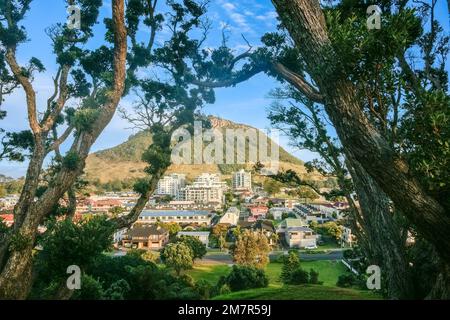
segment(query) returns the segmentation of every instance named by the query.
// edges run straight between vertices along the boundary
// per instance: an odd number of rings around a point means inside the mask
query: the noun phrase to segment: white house
[[[208,246],[209,242],[209,238],[210,232],[196,231],[181,231],[177,233],[177,237],[185,236],[189,236],[194,237],[198,239],[206,246]]]
[[[274,207],[270,209],[269,212],[273,217],[276,220],[282,220],[282,217],[283,213],[288,213],[292,211],[288,208],[287,208]]]
[[[233,226],[237,225],[238,221],[239,221],[240,211],[239,209],[235,207],[232,207],[227,210],[227,212],[220,218],[219,223],[222,224],[229,224]]]
[[[312,229],[308,228],[306,222],[302,219],[286,219],[279,225],[278,233],[284,233],[284,237],[286,241],[290,248],[302,248],[316,246],[317,244],[317,236]]]

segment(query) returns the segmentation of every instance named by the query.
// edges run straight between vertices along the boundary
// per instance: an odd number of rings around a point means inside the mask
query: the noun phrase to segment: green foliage
[[[319,281],[319,272],[315,271],[314,269],[310,269],[309,276],[309,283],[314,284],[321,284],[324,282]]]
[[[6,159],[10,161],[14,161],[23,162],[28,157],[34,146],[34,142],[32,133],[28,130],[17,132],[6,132],[0,142],[2,147],[0,151],[0,159]],[[4,133],[4,130],[0,128],[0,133]]]
[[[9,247],[9,251],[13,252],[14,251],[21,251],[27,248],[28,247],[32,240],[30,237],[21,233],[14,233],[11,238]]]
[[[38,253],[36,264],[40,279],[43,283],[60,277],[65,278],[67,267],[71,265],[78,265],[81,269],[86,268],[89,264],[106,250],[110,248],[112,241],[112,235],[114,231],[113,225],[104,217],[96,216],[89,220],[78,223],[73,223],[69,218],[61,221],[51,220],[48,224],[48,230],[38,242],[44,249]]]
[[[280,192],[281,190],[282,185],[280,182],[270,179],[272,180],[267,180],[264,184],[264,190],[270,195],[274,195]]]
[[[112,283],[110,287],[106,290],[105,291],[103,295],[103,298],[107,300],[124,300],[127,295],[131,289],[127,281],[126,281],[122,279],[116,282]]]
[[[406,106],[407,113],[403,120],[401,131],[401,135],[405,138],[405,144],[404,149],[412,169],[415,175],[426,188],[428,192],[436,198],[441,203],[448,208],[450,208],[450,104],[450,96],[442,91],[423,93],[420,99],[409,96]]]
[[[161,252],[161,259],[163,263],[172,268],[176,271],[177,275],[180,275],[181,271],[191,269],[193,264],[193,255],[192,251],[189,246],[184,243],[171,243],[166,246]]]
[[[238,236],[236,241],[234,245],[231,249],[233,260],[235,262],[239,265],[258,268],[262,269],[268,264],[269,260],[268,255],[271,249],[268,243],[267,237],[261,232],[254,232],[250,230],[245,230]]]
[[[169,235],[170,239],[174,239],[176,236],[178,232],[182,230],[181,226],[178,223],[174,222],[166,222],[168,223],[158,221],[156,224],[156,225],[161,227],[166,230],[169,231]]]
[[[349,274],[340,275],[336,284],[338,287],[347,288],[354,286],[358,283],[358,279],[357,278],[354,274],[350,273],[347,273]]]
[[[283,284],[290,285],[296,285],[309,283],[312,284],[323,284],[319,280],[319,272],[315,271],[314,269],[310,269],[309,273],[301,268],[298,252],[291,250],[288,255],[281,258],[283,265],[281,270],[280,279]]]
[[[289,280],[287,283],[289,284],[293,284],[297,285],[301,284],[305,284],[309,283],[309,273],[301,268],[302,267],[297,267],[291,274]]]
[[[115,206],[115,207],[109,209],[109,213],[113,214],[111,215],[117,216],[125,212],[125,209],[124,208],[119,206]]]
[[[338,241],[342,238],[343,230],[342,226],[339,225],[335,222],[326,222],[326,223],[319,225],[314,226],[314,230],[318,233],[325,236],[331,237],[337,241]]]
[[[62,161],[62,163],[63,167],[73,171],[77,169],[80,164],[80,158],[79,154],[75,151],[69,151],[65,156]]]
[[[93,125],[97,119],[100,114],[100,110],[96,109],[95,109],[85,108],[87,109],[83,109],[77,110],[74,116],[74,124],[78,131],[90,131],[93,129]]]
[[[133,190],[137,193],[141,194],[142,195],[146,194],[150,188],[150,181],[147,179],[149,178],[141,178],[143,179],[138,179],[134,185]]]
[[[269,282],[268,278],[263,270],[256,268],[244,266],[240,266],[234,265],[230,273],[225,277],[219,280],[218,286],[221,287],[225,284],[233,291],[238,291],[247,289],[267,287]]]
[[[100,300],[103,298],[104,294],[103,288],[100,282],[94,278],[88,275],[83,275],[81,279],[81,289],[75,291],[72,297],[73,300]]]
[[[300,261],[299,257],[298,252],[290,250],[287,256],[283,256],[282,259],[283,264],[282,269],[280,276],[280,280],[284,283],[290,283],[291,277],[293,272],[300,267]]]
[[[177,239],[177,242],[186,244],[191,250],[192,254],[192,258],[194,262],[197,259],[201,259],[206,255],[207,251],[206,247],[198,238],[190,236],[182,236]]]

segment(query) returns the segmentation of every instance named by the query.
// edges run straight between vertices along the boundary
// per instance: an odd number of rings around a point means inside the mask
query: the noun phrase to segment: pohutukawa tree
[[[305,164],[310,171],[315,170],[325,176],[331,176],[337,179],[339,189],[324,193],[310,183],[301,179],[295,172],[289,171],[280,173],[272,178],[295,187],[304,185],[313,188],[317,193],[329,199],[333,199],[337,196],[343,196],[349,204],[349,219],[352,229],[357,236],[358,243],[362,248],[369,263],[381,266],[384,273],[383,284],[384,291],[389,298],[396,299],[404,299],[412,297],[413,293],[410,274],[406,256],[405,242],[402,234],[406,233],[395,220],[390,202],[384,193],[357,162],[346,159],[342,151],[342,147],[337,138],[331,138],[332,134],[329,121],[323,109],[311,102],[289,86],[285,89],[279,89],[272,94],[277,100],[270,109],[269,118],[274,126],[282,130],[290,139],[291,143],[300,149],[306,149],[318,154],[321,158]],[[353,194],[357,195],[357,202],[354,198]]]
[[[1,243],[0,254],[0,298],[13,299],[26,299],[32,284],[33,250],[35,245],[38,225],[42,224],[65,194],[73,200],[73,186],[82,174],[86,159],[93,144],[115,114],[122,96],[134,88],[142,94],[141,107],[153,109],[147,115],[148,130],[153,133],[153,142],[144,155],[144,160],[150,164],[146,170],[148,177],[139,181],[134,188],[142,195],[130,215],[110,221],[116,228],[128,226],[135,221],[154,190],[157,182],[170,163],[170,139],[173,128],[191,123],[196,109],[205,101],[214,101],[212,91],[208,89],[196,89],[183,82],[178,73],[181,68],[202,43],[209,27],[200,19],[205,11],[205,5],[189,0],[179,2],[167,1],[166,14],[158,13],[158,1],[129,0],[125,6],[124,0],[112,0],[112,17],[103,19],[106,29],[105,38],[106,42],[94,50],[83,49],[84,45],[94,36],[92,26],[97,22],[102,0],[68,1],[81,7],[81,29],[70,29],[63,23],[47,29],[52,41],[58,67],[54,80],[54,91],[49,98],[45,107],[38,106],[31,73],[45,70],[37,58],[31,58],[29,66],[20,66],[16,58],[17,51],[26,38],[26,32],[21,23],[29,9],[31,0],[20,1],[2,0],[0,4],[0,42],[7,69],[11,72],[13,85],[17,82],[26,95],[28,116],[33,145],[24,186],[19,201],[14,210],[15,221],[12,229]],[[43,182],[44,159],[53,153],[55,159],[50,173]],[[155,43],[165,23],[172,32],[160,47]],[[196,28],[200,28],[203,37],[199,40],[190,40],[189,33]],[[65,142],[72,144],[63,156],[59,148]],[[139,31],[145,28],[149,31],[144,41]],[[138,77],[145,73],[147,77]],[[169,72],[169,76],[162,71]]]
[[[382,9],[382,30],[367,30],[366,1],[324,2],[309,0],[272,0],[281,22],[287,31],[287,35],[268,35],[262,38],[265,47],[235,55],[225,45],[216,50],[207,62],[201,65],[202,78],[192,78],[193,83],[211,87],[232,86],[244,81],[258,73],[265,72],[290,84],[310,100],[323,106],[339,137],[345,157],[362,168],[405,216],[420,236],[432,243],[443,263],[443,274],[449,274],[447,266],[450,262],[450,224],[447,183],[440,180],[448,173],[445,138],[447,137],[446,120],[441,127],[437,118],[445,119],[448,114],[448,87],[445,65],[448,48],[448,40],[434,15],[436,1],[414,3],[407,1],[382,1],[378,3]],[[424,67],[417,71],[412,68],[407,54],[414,51],[422,53]],[[408,143],[408,149],[398,143],[399,125],[408,123],[409,118],[408,139],[403,138],[402,143]],[[282,46],[295,47],[287,56]],[[443,296],[448,295],[448,288],[440,290]],[[417,137],[427,136],[431,144]],[[413,134],[414,130],[422,130],[421,135]],[[430,27],[424,24],[430,20]],[[298,67],[291,67],[293,62]]]
[[[127,31],[125,25],[124,1],[116,0],[112,1],[112,16],[109,20],[109,43],[97,50],[83,50],[82,46],[93,36],[92,27],[97,21],[99,8],[103,3],[99,0],[91,0],[75,1],[80,6],[83,19],[80,30],[70,29],[65,25],[59,24],[49,30],[58,66],[58,71],[54,78],[54,91],[47,101],[47,106],[38,106],[32,73],[45,70],[38,58],[31,57],[28,67],[20,65],[17,59],[17,50],[27,37],[26,31],[21,24],[30,7],[31,0],[18,1],[4,0],[0,2],[0,42],[7,66],[25,94],[29,126],[33,137],[33,146],[23,189],[18,203],[14,209],[14,226],[0,246],[0,297],[8,299],[22,299],[26,298],[32,283],[33,250],[38,226],[82,173],[85,160],[93,143],[112,118],[125,89],[127,44]],[[73,134],[73,143],[62,160],[61,168],[55,175],[45,191],[37,198],[37,192],[45,158],[70,137]],[[93,72],[89,59],[102,53],[107,57],[102,74]],[[79,109],[69,109],[70,98],[77,98],[81,101]],[[66,129],[56,139],[52,134],[55,128],[64,124]],[[92,84],[87,81],[88,75],[93,79]]]

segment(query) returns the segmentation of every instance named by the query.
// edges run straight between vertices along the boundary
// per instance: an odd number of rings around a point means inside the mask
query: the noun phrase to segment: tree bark
[[[394,220],[389,198],[385,194],[357,161],[350,160],[349,170],[353,180],[360,205],[365,227],[364,230],[367,236],[370,245],[369,254],[369,260],[371,264],[380,265],[382,272],[382,277],[385,281],[387,296],[391,299],[407,299],[412,298],[412,292],[411,279],[406,255],[405,244],[402,240],[400,227]]]
[[[108,94],[108,100],[103,107],[99,116],[93,125],[93,129],[88,132],[80,131],[70,150],[77,153],[79,157],[77,169],[62,168],[57,174],[52,184],[38,200],[34,202],[27,208],[23,222],[14,233],[13,237],[22,239],[20,248],[13,248],[4,267],[1,271],[0,278],[0,299],[26,299],[32,286],[32,271],[33,259],[32,255],[37,233],[37,228],[44,218],[58,202],[74,183],[83,170],[87,156],[92,145],[113,117],[124,91],[126,74],[127,34],[124,19],[124,0],[113,0],[112,8],[115,39],[114,44],[114,78],[113,85]]]
[[[398,157],[395,151],[390,147],[389,143],[369,122],[364,114],[357,98],[357,89],[340,68],[339,58],[334,54],[327,31],[324,15],[320,7],[319,1],[313,0],[273,0],[276,9],[300,51],[306,63],[308,73],[317,85],[320,93],[324,96],[326,110],[335,128],[347,154],[356,159],[394,203],[397,208],[401,208],[405,215],[411,223],[415,225],[422,236],[435,246],[441,258],[450,263],[450,217],[436,200],[428,196],[416,179],[410,175],[407,163]]]

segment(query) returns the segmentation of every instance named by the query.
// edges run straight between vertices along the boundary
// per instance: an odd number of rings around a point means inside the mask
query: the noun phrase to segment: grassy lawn
[[[202,279],[207,281],[214,285],[216,284],[221,276],[229,273],[230,269],[229,265],[223,264],[211,264],[199,263],[194,265],[193,269],[186,272],[196,281]]]
[[[305,261],[301,262],[302,268],[307,271],[313,269],[319,273],[319,280],[323,281],[323,285],[330,286],[335,286],[339,276],[347,272],[345,266],[341,263],[337,261],[328,261]],[[230,270],[230,266],[223,264],[216,264],[210,263],[206,264],[201,262],[194,265],[193,269],[186,272],[197,281],[201,279],[206,280],[212,284],[216,284],[221,275],[226,275]],[[281,273],[282,265],[281,263],[271,262],[266,268],[266,273],[269,278],[269,285],[273,287],[278,287],[283,286],[279,278]]]
[[[301,262],[301,266],[304,270],[308,271],[313,268],[315,271],[319,272],[319,280],[323,281],[323,285],[330,286],[335,286],[339,276],[347,272],[346,268],[341,262],[335,261],[324,260],[322,261],[305,261]],[[276,285],[281,286],[282,284],[279,279],[281,273],[282,263],[273,262],[268,265],[266,269],[266,273],[268,276],[270,285]]]
[[[241,291],[219,296],[213,298],[213,300],[373,300],[380,299],[380,297],[368,291],[341,288],[316,285],[303,285],[299,286],[271,287]]]
[[[234,300],[245,299],[250,300],[254,299],[269,300],[353,300],[380,299],[380,296],[368,291],[350,288],[349,289],[336,287],[336,283],[340,275],[348,272],[343,264],[338,261],[333,261],[324,260],[320,261],[305,261],[301,262],[302,269],[307,270],[313,269],[319,272],[319,280],[323,281],[323,285],[312,285],[284,286],[279,279],[282,267],[282,263],[272,262],[266,268],[266,273],[269,278],[269,288],[254,289],[236,292],[220,296],[213,298],[216,300]],[[227,265],[218,263],[203,263],[199,262],[192,270],[186,272],[197,281],[201,279],[208,281],[213,285],[216,284],[220,276],[228,274],[231,268]]]

